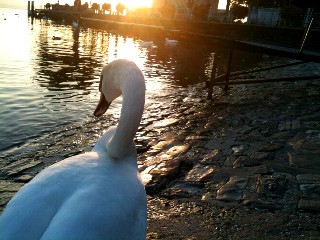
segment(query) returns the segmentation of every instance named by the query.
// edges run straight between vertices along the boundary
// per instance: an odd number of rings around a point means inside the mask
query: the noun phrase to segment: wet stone
[[[287,154],[289,155],[289,163],[294,166],[298,168],[302,168],[311,169],[317,171],[319,171],[320,169],[320,162],[319,153],[306,153],[304,154],[292,152],[292,153]]]
[[[233,146],[232,148],[233,154],[243,154],[248,148],[248,146],[246,145],[241,145],[237,146]]]
[[[174,146],[169,149],[166,153],[167,154],[171,156],[172,157],[174,157],[184,153],[188,151],[189,147],[189,145],[176,145],[178,146]]]
[[[180,121],[181,120],[172,118],[169,118],[165,119],[152,125],[152,127],[158,128],[159,127],[168,127],[176,124],[180,122]]]
[[[217,169],[216,167],[205,165],[200,164],[196,164],[190,172],[186,175],[185,180],[186,181],[198,182],[208,180],[208,179]]]
[[[208,136],[189,136],[185,139],[188,141],[193,140],[191,141],[196,141],[207,140],[208,138]]]
[[[278,142],[279,140],[280,138],[281,140],[281,141],[285,139],[289,139],[291,138],[293,134],[291,133],[289,132],[291,131],[282,131],[284,132],[279,132],[272,135],[272,137],[274,140],[274,142]]]
[[[233,168],[237,168],[245,166],[246,167],[250,167],[255,166],[262,165],[262,162],[256,159],[253,159],[249,157],[245,156],[241,156],[236,159],[236,160],[233,164]]]
[[[297,118],[296,120],[293,120],[292,123],[292,129],[295,129],[293,130],[298,129],[302,126],[301,125],[300,122]]]
[[[265,160],[265,159],[269,158],[270,154],[270,152],[255,152],[250,155],[251,159],[259,161]]]
[[[315,211],[319,212],[320,210],[320,200],[314,200],[304,199],[300,199],[299,203],[298,204],[298,209],[300,210],[311,211]]]
[[[144,171],[141,174],[143,180],[146,184],[145,186],[148,194],[152,194],[156,193],[160,191],[170,182],[174,179],[177,178],[178,175],[181,171],[181,165],[182,165],[179,159],[171,159],[173,160],[159,162],[161,163],[156,166],[152,166],[152,168],[148,169],[148,168]]]
[[[294,148],[292,149],[299,150],[301,148],[303,144],[306,140],[306,138],[305,134],[301,133],[297,133],[289,142],[289,144]]]
[[[286,176],[282,176],[280,177],[270,177],[264,178],[262,177],[258,180],[257,185],[257,191],[259,196],[266,199],[273,199],[282,198],[285,194],[289,186],[289,180]]]
[[[272,174],[274,172],[272,168],[270,168],[266,165],[258,165],[260,166],[255,166],[255,168],[253,172],[253,174],[265,175]]]
[[[33,176],[28,174],[24,174],[26,175],[22,175],[15,179],[16,182],[26,183],[32,180]]]
[[[308,194],[316,194],[320,195],[320,183],[316,183],[318,184],[301,184],[299,187],[300,191],[301,191]]]
[[[260,147],[259,146],[259,151],[262,152],[272,152],[280,149],[284,147],[283,146],[282,144],[273,144],[269,143],[271,144],[266,144]]]
[[[173,197],[178,198],[188,198],[186,197],[192,198],[199,197],[203,194],[204,190],[202,189],[201,185],[196,184],[192,184],[184,182],[174,182],[168,186],[165,191],[162,192],[162,195],[166,196],[170,196],[171,199]]]
[[[171,144],[175,141],[173,139],[169,139],[171,140],[161,141],[155,145],[153,147],[152,145],[152,150],[163,150],[168,149],[173,145]]]
[[[25,171],[35,167],[39,165],[43,164],[43,162],[39,160],[31,161],[27,159],[26,160],[22,160],[9,165],[3,168],[1,171],[2,172],[7,175],[10,176],[15,176]]]
[[[238,177],[231,177],[229,181],[218,190],[217,193],[216,199],[222,201],[233,202],[241,200],[243,195],[243,192],[248,182],[248,178]]]
[[[302,146],[302,150],[306,152],[314,153],[319,154],[320,148],[320,143],[316,142],[304,142],[304,144]]]
[[[248,207],[252,209],[265,209],[271,211],[279,210],[283,208],[283,204],[282,204],[275,202],[266,201],[260,200],[247,200],[243,202],[243,205]]]
[[[143,185],[147,185],[150,181],[151,183],[152,178],[152,174],[151,176],[150,171],[156,167],[156,165],[152,165],[148,167],[141,171],[140,170],[140,175],[143,183],[145,184]]]
[[[205,146],[205,148],[210,150],[219,149],[220,146],[222,142],[220,139],[213,139],[209,141]]]
[[[313,183],[319,182],[320,184],[320,175],[312,174],[299,174],[296,176],[298,183],[302,184]]]

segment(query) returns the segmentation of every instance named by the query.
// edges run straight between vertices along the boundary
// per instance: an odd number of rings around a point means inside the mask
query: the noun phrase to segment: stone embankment
[[[207,93],[204,84],[178,89],[168,89],[148,99],[142,121],[136,137],[139,169],[148,194],[149,219],[148,239],[270,239],[318,239],[320,232],[320,104],[320,83],[316,81],[306,81],[232,86],[228,92],[215,87],[213,101],[206,100]],[[89,150],[89,146],[108,125],[101,119],[89,123],[68,132],[69,138],[68,143],[72,142],[77,144],[68,145],[58,136],[52,139],[52,144],[44,149],[38,149],[27,158],[20,157],[1,169],[1,203],[2,207],[23,184],[28,181],[42,168],[61,158]],[[301,65],[260,73],[250,77],[277,77],[309,74],[320,75],[320,64],[307,63]]]
[[[205,101],[205,91],[200,89],[195,90],[191,87],[189,92],[185,92],[178,98],[174,95],[158,96],[149,107],[141,126],[141,131],[138,135],[137,140],[141,145],[141,150],[149,149],[139,157],[139,161],[142,177],[146,184],[147,193],[151,195],[159,195],[169,198],[190,198],[211,202],[220,206],[228,205],[241,204],[251,208],[274,210],[285,209],[311,210],[320,211],[320,86],[319,82],[307,82],[285,83],[278,83],[242,86],[234,86],[227,94],[220,91],[216,92],[216,98],[211,102]],[[305,64],[304,66],[290,68],[284,75],[292,74],[297,70],[303,73],[312,71],[316,74],[320,74],[320,65]]]

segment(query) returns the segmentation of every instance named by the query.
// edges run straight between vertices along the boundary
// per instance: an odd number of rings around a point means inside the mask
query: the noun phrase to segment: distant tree
[[[123,14],[125,9],[126,9],[126,6],[124,4],[120,3],[119,2],[116,6],[117,15],[118,14]]]
[[[81,4],[81,0],[74,0],[74,9],[76,12],[80,11]]]
[[[289,0],[231,0],[230,4],[230,11],[233,16],[233,20],[242,19],[243,19],[248,16],[249,11],[249,7],[263,7],[267,8],[276,7],[280,6],[280,2],[284,2]]]
[[[320,7],[319,0],[226,0],[231,3],[228,5],[236,5],[234,4],[240,5],[244,5],[250,7],[263,7],[267,8],[278,7],[283,7],[283,8],[295,6],[296,7],[304,9],[308,8],[312,8],[319,9]]]
[[[249,8],[247,6],[239,5],[232,5],[230,10],[232,15],[233,15],[234,20],[241,19],[243,19],[248,16]]]
[[[242,6],[249,7],[253,7],[276,8],[281,8],[281,15],[282,19],[284,19],[288,22],[294,22],[298,20],[296,17],[300,17],[303,13],[302,10],[310,7],[311,8],[320,9],[319,0],[263,0],[226,0],[230,2],[231,6],[230,10],[234,16],[238,17],[243,16],[246,11]]]
[[[239,5],[251,7],[262,7],[269,8],[282,6],[286,6],[293,0],[227,0],[230,1],[230,6],[235,5]]]
[[[293,5],[290,6],[281,8],[280,12],[281,18],[285,21],[286,25],[290,26],[296,26],[301,24],[302,22],[303,17],[304,13],[303,9],[300,8]]]
[[[150,15],[150,8],[146,7],[139,7],[132,10],[133,11],[128,12],[128,15],[137,16],[145,17]]]
[[[226,15],[230,14],[229,13],[230,6],[231,4],[231,0],[227,0],[226,7]]]
[[[69,4],[65,4],[64,7],[64,9],[62,10],[66,11],[70,11],[71,9]]]
[[[173,18],[174,16],[176,11],[176,7],[168,2],[169,1],[165,1],[165,2],[162,7],[160,11],[162,16],[169,18]]]
[[[50,9],[51,8],[51,4],[50,3],[46,3],[45,5],[45,9]]]
[[[102,9],[104,13],[107,12],[109,12],[111,15],[111,4],[107,3],[105,3],[102,5]]]
[[[207,4],[197,5],[194,6],[192,12],[193,15],[195,19],[200,20],[207,20],[210,8],[210,5],[207,1]]]
[[[87,1],[86,4],[85,2],[82,6],[81,4],[81,11],[87,11],[89,9],[89,5]]]
[[[195,3],[195,0],[188,0],[187,3],[187,7],[190,9],[192,9]]]
[[[97,3],[92,3],[91,8],[94,12],[95,13],[99,13],[100,7],[101,6]]]
[[[313,9],[317,12],[319,12],[320,8],[320,5],[319,0],[302,0],[304,1],[298,0],[291,0],[290,3],[295,6],[303,9],[310,8],[315,8]]]
[[[52,10],[58,10],[60,5],[57,3],[52,5],[51,4]]]

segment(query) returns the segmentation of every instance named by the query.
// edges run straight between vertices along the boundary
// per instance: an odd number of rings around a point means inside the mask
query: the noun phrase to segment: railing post
[[[228,63],[227,68],[227,72],[225,78],[225,86],[224,90],[227,91],[228,89],[230,75],[232,62],[233,53],[234,49],[234,45],[232,41],[231,47],[229,53]]]
[[[30,7],[30,1],[28,1],[28,16],[32,15],[31,14]]]
[[[216,73],[217,63],[218,57],[217,52],[216,50],[213,56],[213,64],[211,74],[211,76],[208,87],[208,100],[212,100],[213,88],[213,82],[215,81]]]
[[[311,19],[306,30],[304,35],[302,41],[300,48],[300,53],[302,53],[304,45],[308,36],[311,26],[313,22],[313,18],[311,18]]]

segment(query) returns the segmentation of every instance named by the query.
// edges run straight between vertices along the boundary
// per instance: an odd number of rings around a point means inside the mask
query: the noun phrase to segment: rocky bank
[[[312,81],[271,83],[232,86],[227,93],[215,86],[213,101],[206,100],[207,91],[202,84],[179,89],[168,89],[148,99],[142,122],[136,137],[139,169],[148,195],[148,239],[320,239],[320,90],[320,81]],[[90,147],[108,125],[105,118],[91,121],[82,126],[78,126],[51,137],[53,143],[42,146],[39,142],[35,142],[32,149],[17,156],[6,155],[2,157],[10,160],[10,165],[1,165],[1,194],[0,201],[2,208],[18,189],[44,167],[71,155],[90,150]],[[320,76],[320,64],[306,63],[300,65],[259,73],[246,77],[277,77],[315,74]],[[70,138],[67,142],[63,140],[66,136]]]

